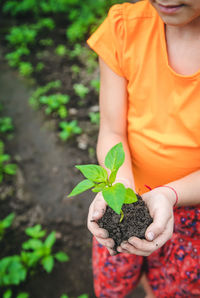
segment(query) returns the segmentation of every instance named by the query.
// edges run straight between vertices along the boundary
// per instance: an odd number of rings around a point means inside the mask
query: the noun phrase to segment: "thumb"
[[[155,215],[153,219],[153,223],[148,227],[145,233],[145,236],[148,241],[152,241],[156,238],[164,231],[167,224],[168,219],[167,219],[165,215],[160,213],[155,213]]]
[[[107,205],[101,194],[98,194],[95,199],[93,203],[92,218],[93,220],[97,220],[101,218],[105,212],[106,211],[106,207]]]

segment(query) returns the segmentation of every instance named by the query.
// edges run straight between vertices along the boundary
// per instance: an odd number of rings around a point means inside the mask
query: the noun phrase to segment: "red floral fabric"
[[[104,298],[120,298],[124,297],[135,288],[140,278],[142,272],[145,270],[150,284],[155,296],[161,298],[187,298],[200,297],[200,206],[194,207],[183,207],[175,208],[174,217],[175,215],[175,224],[173,237],[161,248],[157,250],[148,257],[144,258],[139,256],[127,254],[119,254],[115,256],[110,256],[106,248],[101,245],[94,239],[93,248],[93,259],[94,287],[96,296]]]

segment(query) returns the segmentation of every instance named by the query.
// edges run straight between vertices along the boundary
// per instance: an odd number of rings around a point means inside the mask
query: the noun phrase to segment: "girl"
[[[132,187],[136,192],[141,194],[149,209],[154,222],[148,228],[144,240],[133,237],[118,247],[119,254],[114,256],[113,248],[114,244],[113,240],[109,238],[107,231],[100,228],[94,221],[102,217],[106,204],[100,193],[96,196],[90,207],[88,218],[88,227],[94,236],[93,257],[94,279],[95,292],[97,297],[125,297],[137,284],[144,269],[149,283],[148,297],[188,297],[200,297],[200,134],[200,0],[145,0],[135,4],[127,3],[113,6],[104,22],[90,38],[87,43],[99,55],[101,83],[100,94],[100,106],[101,120],[97,148],[98,164],[103,165],[104,158],[109,149],[117,143],[122,141],[126,155],[126,160],[119,172],[117,179],[128,187]],[[145,185],[149,185],[151,190],[146,189]]]

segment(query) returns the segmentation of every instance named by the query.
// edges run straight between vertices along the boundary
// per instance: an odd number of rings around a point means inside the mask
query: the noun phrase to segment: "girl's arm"
[[[112,71],[104,62],[101,58],[99,58],[100,72],[100,126],[97,147],[97,155],[98,161],[101,166],[104,166],[105,157],[108,151],[115,145],[120,142],[122,142],[125,153],[125,162],[118,172],[117,176],[117,180],[134,189],[134,180],[132,170],[131,160],[127,138],[127,101],[126,80]],[[102,217],[106,208],[106,204],[101,194],[97,194],[89,209],[88,222],[88,228],[101,244],[107,247],[112,255],[114,250],[110,249],[114,246],[114,242],[111,238],[107,238],[108,236],[107,232],[103,229],[99,228],[98,224],[93,221]]]
[[[177,193],[178,199],[177,206],[183,206],[200,204],[200,170],[197,171],[186,176],[182,178],[167,184],[167,185],[172,187],[173,188],[174,188]],[[170,191],[173,192],[173,191],[174,190]]]
[[[117,177],[117,180],[121,178],[126,181],[134,189],[134,182],[131,163],[131,159],[129,149],[127,138],[127,93],[126,88],[127,83],[125,79],[121,77],[116,74],[105,64],[101,58],[99,58],[100,72],[100,80],[101,84],[100,87],[100,126],[98,139],[97,146],[97,155],[98,161],[101,166],[104,166],[105,157],[108,151],[115,145],[120,142],[122,142],[125,153],[125,161],[123,165],[119,170]]]

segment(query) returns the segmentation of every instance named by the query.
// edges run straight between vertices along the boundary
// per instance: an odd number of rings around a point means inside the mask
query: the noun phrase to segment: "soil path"
[[[0,79],[1,101],[4,106],[4,114],[13,118],[16,137],[11,141],[9,150],[18,161],[21,169],[26,180],[26,187],[31,199],[42,208],[43,215],[47,221],[70,222],[74,225],[81,225],[85,223],[87,213],[90,199],[86,197],[81,197],[74,199],[67,199],[67,195],[72,189],[75,184],[82,179],[80,174],[75,169],[73,165],[87,162],[87,153],[81,151],[67,144],[61,144],[56,134],[52,129],[54,125],[54,121],[44,121],[44,117],[41,111],[34,112],[28,103],[28,99],[31,93],[31,89],[25,86],[24,82],[13,72],[7,69],[7,66],[1,64]]]
[[[70,256],[70,267],[64,264],[60,267],[54,269],[53,273],[49,276],[46,274],[37,277],[28,286],[29,293],[31,292],[31,298],[58,298],[62,293],[66,293],[71,297],[75,297],[83,293],[88,293],[90,297],[95,297],[93,293],[92,284],[91,258],[90,254],[91,248],[91,236],[86,228],[86,219],[89,205],[92,198],[91,194],[80,196],[75,199],[67,199],[66,196],[77,183],[81,180],[81,176],[74,167],[75,164],[81,164],[88,163],[88,156],[87,152],[79,150],[72,144],[63,144],[58,138],[54,129],[54,121],[44,121],[44,115],[39,111],[34,111],[29,105],[28,100],[32,90],[15,72],[10,70],[4,62],[0,57],[0,100],[4,106],[4,114],[13,118],[15,130],[15,137],[8,142],[8,151],[18,162],[24,182],[24,195],[23,200],[29,200],[34,206],[30,215],[52,229],[60,228],[60,237],[67,247],[67,251]],[[140,298],[145,297],[140,287],[131,297]]]

